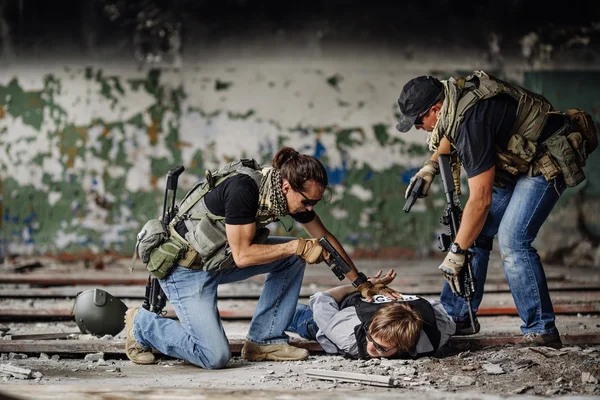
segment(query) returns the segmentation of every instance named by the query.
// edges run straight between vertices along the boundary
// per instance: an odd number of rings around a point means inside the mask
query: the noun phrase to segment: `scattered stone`
[[[103,358],[99,358],[101,359],[97,360],[97,365],[106,365],[108,364]]]
[[[414,367],[408,366],[399,366],[401,367],[394,368],[394,372],[399,375],[413,376],[417,374],[416,370]]]
[[[21,353],[15,353],[11,352],[10,354],[9,352],[8,359],[14,360],[12,359],[26,359],[29,357],[25,354]]]
[[[39,380],[40,379],[44,376],[43,375],[42,373],[38,371],[34,371],[32,375],[32,377]]]
[[[104,353],[102,352],[97,352],[99,353],[94,353],[86,354],[86,356],[84,358],[85,361],[90,361],[92,362],[97,361],[104,358]]]
[[[461,387],[470,386],[474,384],[475,382],[475,378],[470,376],[462,375],[456,375],[451,378],[450,382],[455,386]]]
[[[463,371],[473,371],[477,369],[478,367],[479,366],[472,364],[468,364],[470,365],[462,366],[461,369]]]
[[[39,360],[50,360],[50,358],[48,354],[44,353],[40,353]]]
[[[30,369],[18,367],[11,364],[4,364],[0,366],[0,373],[10,375],[18,379],[31,379],[32,375],[32,370]]]
[[[0,356],[0,361],[4,361],[8,359],[8,354],[4,353],[3,352]]]
[[[598,383],[598,381],[590,372],[584,371],[581,375],[581,382],[584,384],[589,384],[587,383],[596,384]]]
[[[108,334],[105,335],[99,338],[99,340],[112,340],[115,338],[112,335]]]
[[[57,354],[51,356],[51,360],[55,360],[56,361],[60,360],[60,356]]]
[[[494,364],[488,363],[486,364],[482,364],[481,366],[485,371],[488,374],[497,375],[506,373],[505,372],[498,364]]]
[[[544,356],[548,358],[558,356],[560,356],[568,353],[569,352],[564,350],[566,349],[560,349],[560,350],[545,346],[539,346],[535,347],[529,347],[530,350],[543,355]]]
[[[3,335],[2,338],[2,340],[12,340],[12,335]]]
[[[561,390],[561,388],[551,388],[553,389],[549,389],[545,392],[545,396],[550,396],[558,394]]]
[[[526,385],[526,386],[519,387],[511,391],[510,394],[522,394],[529,390],[533,388],[534,387],[530,385]]]

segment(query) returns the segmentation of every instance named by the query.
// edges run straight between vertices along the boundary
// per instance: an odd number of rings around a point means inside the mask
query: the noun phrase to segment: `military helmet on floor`
[[[78,294],[73,309],[76,323],[82,333],[98,335],[116,335],[125,327],[124,315],[128,308],[122,301],[103,290],[99,289],[91,289]]]

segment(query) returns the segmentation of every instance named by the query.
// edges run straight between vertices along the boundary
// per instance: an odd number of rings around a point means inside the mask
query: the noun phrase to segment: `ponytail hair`
[[[328,189],[328,179],[326,170],[322,163],[313,156],[302,154],[291,147],[283,147],[274,156],[272,162],[273,167],[280,170],[282,178],[288,180],[293,189],[299,191],[304,191],[306,181],[313,181],[325,189]]]

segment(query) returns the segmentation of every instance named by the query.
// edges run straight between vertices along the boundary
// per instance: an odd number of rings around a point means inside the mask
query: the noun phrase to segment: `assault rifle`
[[[462,215],[462,210],[460,206],[460,202],[456,193],[451,167],[449,155],[439,155],[438,159],[442,181],[446,198],[447,206],[439,222],[448,228],[448,234],[443,233],[438,236],[438,248],[444,252],[447,252],[454,241],[459,228]],[[459,274],[459,287],[457,289],[459,295],[464,298],[467,303],[471,324],[474,334],[476,331],[474,320],[471,307],[471,302],[475,294],[475,282],[471,260],[472,262],[473,253],[468,249],[465,258],[465,263]]]
[[[426,181],[422,178],[417,178],[412,188],[403,208],[404,212],[408,213],[414,204],[417,199],[422,195],[423,187]]]
[[[176,193],[178,184],[178,178],[184,170],[183,165],[179,165],[168,171],[165,192],[163,208],[162,221],[168,226],[171,221],[178,212],[178,208],[175,204]],[[160,285],[157,278],[149,274],[146,286],[144,300],[142,307],[145,309],[160,315],[166,305],[167,298]]]

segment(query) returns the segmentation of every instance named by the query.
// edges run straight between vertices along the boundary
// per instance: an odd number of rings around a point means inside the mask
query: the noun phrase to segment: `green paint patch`
[[[195,112],[199,114],[204,118],[209,120],[218,116],[221,112],[221,110],[216,110],[212,112],[206,112],[200,108],[198,107],[193,107],[189,106],[188,109],[188,113],[193,113]]]
[[[387,131],[387,126],[383,124],[377,124],[373,126],[375,137],[379,144],[383,146],[387,144],[390,136]]]
[[[66,161],[62,162],[66,170],[73,167],[75,158],[79,156],[83,158],[85,155],[87,139],[88,139],[87,132],[87,127],[78,127],[72,124],[68,124],[65,128],[55,134],[59,137],[59,150],[62,156],[66,156]],[[61,157],[61,161],[63,161],[64,157]]]
[[[215,90],[217,91],[221,91],[228,90],[233,84],[233,82],[228,82],[217,79],[215,82]]]
[[[341,129],[336,132],[336,146],[341,146],[339,145],[354,147],[352,146],[364,144],[365,138],[364,129],[357,127],[355,128]]]
[[[414,143],[411,143],[406,150],[407,153],[413,156],[423,156],[431,153],[429,149],[428,146]]]
[[[244,113],[238,113],[228,112],[227,114],[229,118],[230,119],[234,120],[238,120],[240,119],[245,120],[255,114],[255,110],[251,109]]]
[[[343,80],[343,76],[341,74],[337,74],[337,73],[332,76],[327,78],[326,81],[330,86],[339,91],[340,90],[339,85],[339,83]]]
[[[14,118],[21,117],[24,124],[31,126],[39,131],[41,127],[43,119],[43,109],[46,103],[42,98],[42,91],[37,91],[25,92],[21,87],[16,79],[12,79],[6,87],[0,85],[0,95],[7,112]]]
[[[142,113],[138,113],[125,122],[127,123],[134,126],[139,129],[142,129],[146,127],[143,117]]]

